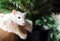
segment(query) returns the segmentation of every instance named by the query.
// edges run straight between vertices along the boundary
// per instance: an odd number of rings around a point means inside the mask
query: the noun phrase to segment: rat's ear
[[[15,15],[17,11],[16,10],[12,10],[12,13]]]
[[[26,15],[26,11],[24,14]]]
[[[24,16],[26,16],[26,13],[23,13]]]

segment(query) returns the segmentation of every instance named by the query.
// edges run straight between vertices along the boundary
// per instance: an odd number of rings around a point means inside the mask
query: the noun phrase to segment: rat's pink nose
[[[25,23],[22,24],[25,25]]]

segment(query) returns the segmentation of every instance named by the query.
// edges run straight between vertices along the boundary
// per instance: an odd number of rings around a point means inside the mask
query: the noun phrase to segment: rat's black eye
[[[18,17],[19,19],[21,18],[19,17]]]

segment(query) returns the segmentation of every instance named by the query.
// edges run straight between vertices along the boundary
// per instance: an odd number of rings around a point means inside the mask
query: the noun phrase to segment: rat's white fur
[[[5,21],[9,21],[9,22],[13,21],[13,22],[18,24],[22,26],[24,26],[25,22],[25,14],[27,13],[22,13],[17,11],[15,15],[12,13],[11,14],[7,14],[3,15],[2,19]],[[20,18],[21,19],[18,18],[19,16]],[[1,13],[1,15],[2,15],[2,14]]]
[[[26,39],[27,35],[26,34],[24,35],[23,36],[19,30],[21,29],[19,29],[17,24],[15,24],[15,22],[13,27],[11,27],[9,22],[4,21],[0,21],[0,29],[1,29],[5,31],[11,32],[17,34],[20,38],[25,39]]]
[[[25,18],[25,13],[17,12],[17,14],[15,15],[11,13],[11,14],[5,14],[5,15],[2,15],[2,17],[0,17],[0,29],[4,30],[5,31],[11,32],[17,34],[19,37],[23,39],[26,39],[27,36],[27,33],[24,34],[22,34],[22,32],[20,31],[19,26],[17,25],[24,26],[25,24],[22,23],[26,23],[26,20],[24,18]],[[32,30],[32,28],[30,29],[31,25],[28,23],[29,27],[26,28],[25,26],[26,30],[29,30],[30,31]],[[13,27],[10,25],[13,20],[13,24],[14,24]],[[18,16],[21,17],[21,19],[18,19]],[[26,25],[27,25],[27,24]],[[28,29],[29,28],[29,29]],[[30,29],[30,30],[29,29]]]

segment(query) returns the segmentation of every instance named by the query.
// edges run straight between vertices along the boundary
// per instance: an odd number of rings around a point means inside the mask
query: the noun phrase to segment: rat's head
[[[13,13],[13,17],[12,21],[18,24],[19,25],[24,26],[26,22],[25,19],[26,13],[19,12],[15,10],[13,10],[12,13]]]

